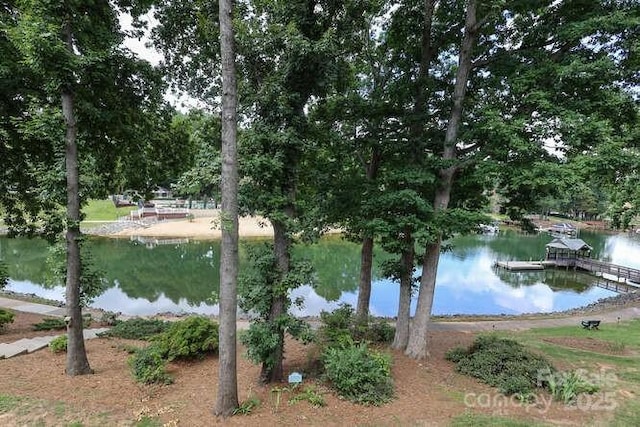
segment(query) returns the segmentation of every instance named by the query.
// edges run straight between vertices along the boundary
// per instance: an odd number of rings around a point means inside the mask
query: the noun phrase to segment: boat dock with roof
[[[607,279],[630,284],[634,289],[640,289],[640,270],[590,258],[592,249],[587,243],[580,239],[574,238],[557,238],[546,245],[546,254],[544,260],[538,261],[498,261],[494,264],[498,267],[514,271],[519,271],[542,270],[546,268],[551,268],[562,267],[585,271]]]

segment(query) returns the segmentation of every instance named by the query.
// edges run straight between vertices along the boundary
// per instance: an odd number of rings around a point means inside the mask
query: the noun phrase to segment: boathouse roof
[[[571,251],[590,250],[594,249],[581,239],[573,238],[557,238],[552,241],[545,246],[549,248],[566,249]]]

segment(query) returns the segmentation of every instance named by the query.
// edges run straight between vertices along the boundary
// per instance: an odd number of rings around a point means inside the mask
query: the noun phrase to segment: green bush
[[[552,372],[554,369],[548,361],[542,357],[534,354],[524,348],[521,344],[514,340],[502,338],[492,335],[479,336],[468,349],[455,348],[446,353],[446,359],[456,363],[456,369],[460,372],[475,377],[492,386],[498,387],[500,391],[506,395],[518,395],[524,397],[528,396],[537,385],[541,372]]]
[[[108,331],[101,334],[101,336],[106,336],[117,337],[126,339],[147,340],[168,330],[170,326],[170,322],[155,319],[133,318],[123,321],[119,321]]]
[[[52,352],[57,353],[67,352],[67,334],[56,337],[49,344],[49,348]]]
[[[390,369],[391,365],[391,356],[370,350],[365,343],[360,345],[343,348],[329,347],[324,354],[324,364],[326,377],[337,391],[339,395],[351,401],[362,404],[380,405],[390,400],[393,395],[393,386]]]
[[[5,263],[1,260],[0,261],[0,290],[4,289],[8,283],[9,274],[8,273],[8,269]]]
[[[199,316],[194,316],[183,320],[172,323],[166,331],[159,335],[153,338],[154,345],[158,350],[161,357],[168,360],[202,358],[207,354],[217,352],[218,348],[218,324],[205,317]]]
[[[352,307],[347,304],[341,304],[337,309],[332,312],[321,312],[321,319],[322,325],[318,331],[319,343],[324,348],[330,347],[345,348],[361,342],[378,343],[388,343],[394,340],[395,329],[384,319],[379,319],[369,318],[367,322],[363,323],[357,321]]]
[[[174,380],[166,373],[166,361],[161,355],[154,344],[147,347],[139,349],[128,359],[129,366],[136,381],[143,384],[151,384],[155,383],[162,384],[171,384]]]
[[[15,314],[11,312],[6,310],[0,309],[0,330],[4,329],[4,327],[8,324],[13,322],[14,320]]]

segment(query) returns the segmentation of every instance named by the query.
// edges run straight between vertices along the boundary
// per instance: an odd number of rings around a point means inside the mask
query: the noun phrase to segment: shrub
[[[500,391],[506,395],[519,395],[525,397],[529,395],[536,386],[541,372],[550,372],[554,369],[547,360],[526,350],[521,344],[514,340],[502,338],[493,335],[479,336],[468,349],[455,348],[446,353],[446,359],[456,363],[456,369],[460,372],[475,377],[492,386],[498,387]]]
[[[100,319],[100,323],[109,326],[114,326],[118,324],[119,322],[117,318],[119,314],[114,312],[106,311],[107,312],[103,312]]]
[[[143,384],[151,384],[155,383],[164,384],[171,384],[174,380],[166,373],[166,359],[165,361],[154,344],[147,347],[139,349],[128,359],[129,366],[136,381]]]
[[[52,330],[59,330],[66,329],[66,325],[63,318],[45,318],[40,322],[33,325],[33,329],[37,331]]]
[[[0,330],[4,329],[4,327],[8,324],[13,322],[14,320],[15,314],[11,312],[6,310],[0,309]]]
[[[49,344],[49,348],[52,352],[57,353],[67,352],[67,334],[56,337]]]
[[[218,346],[218,324],[205,317],[199,316],[194,316],[183,320],[172,323],[166,331],[154,338],[154,346],[158,349],[160,356],[170,361],[176,359],[187,359],[200,358],[209,353],[213,353],[217,352]]]
[[[324,347],[332,347],[345,348],[351,346],[355,343],[365,342],[378,343],[389,343],[394,339],[395,329],[386,320],[370,318],[368,322],[362,323],[358,322],[354,315],[354,310],[349,304],[341,304],[337,309],[332,312],[321,312],[321,317],[322,325],[318,333],[320,345]]]
[[[354,402],[363,404],[380,405],[390,400],[393,395],[393,385],[390,373],[391,359],[389,355],[369,350],[366,344],[343,348],[329,347],[324,354],[324,364],[327,378],[332,384],[340,396]]]
[[[0,290],[4,289],[8,283],[9,276],[8,271],[8,269],[5,263],[1,260],[0,261]]]
[[[354,338],[358,341],[364,341],[374,343],[390,343],[393,341],[395,333],[395,328],[388,323],[386,319],[371,319],[367,325],[356,325],[356,333]]]
[[[101,336],[106,336],[117,337],[127,339],[144,340],[148,340],[157,335],[167,331],[170,326],[170,322],[153,319],[133,318],[127,320],[118,322],[108,331],[101,334]]]

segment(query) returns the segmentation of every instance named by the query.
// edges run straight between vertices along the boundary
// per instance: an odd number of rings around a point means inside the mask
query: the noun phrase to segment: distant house
[[[552,225],[549,230],[550,232],[555,233],[572,235],[576,234],[577,230],[576,227],[571,224],[567,223],[558,223],[553,225]]]
[[[171,198],[172,196],[171,190],[163,187],[158,187],[152,192],[153,194],[154,199],[162,199]]]
[[[556,238],[546,245],[546,260],[564,260],[582,258],[588,258],[591,256],[591,252],[593,248],[581,239],[573,238]]]

